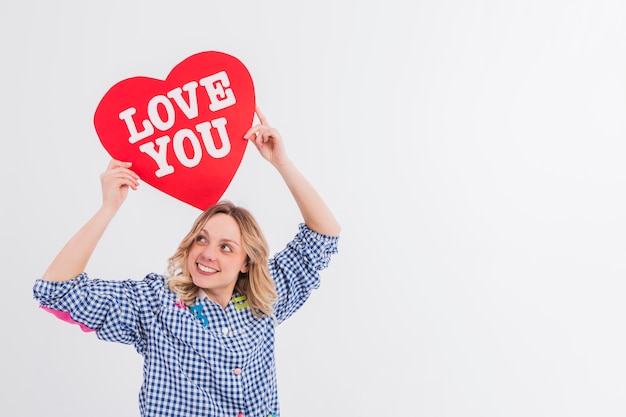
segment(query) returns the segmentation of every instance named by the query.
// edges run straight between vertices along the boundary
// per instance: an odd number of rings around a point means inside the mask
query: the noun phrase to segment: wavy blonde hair
[[[258,224],[249,211],[228,201],[221,201],[205,211],[197,218],[188,234],[184,237],[174,255],[169,258],[167,271],[168,287],[188,306],[194,305],[199,288],[194,284],[187,267],[187,262],[189,251],[208,220],[216,214],[227,214],[235,220],[239,227],[242,239],[242,247],[247,256],[248,272],[239,274],[234,291],[247,297],[247,302],[253,314],[258,317],[271,314],[273,310],[273,305],[277,297],[274,283],[270,276],[268,267],[269,247],[265,238]]]

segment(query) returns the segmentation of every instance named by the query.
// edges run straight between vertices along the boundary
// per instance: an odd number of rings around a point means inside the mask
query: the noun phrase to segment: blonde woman
[[[100,209],[66,244],[34,286],[34,296],[42,308],[67,321],[79,324],[83,330],[95,332],[99,339],[132,344],[144,358],[144,380],[140,390],[139,405],[142,416],[210,416],[263,417],[280,415],[275,373],[274,346],[275,327],[296,312],[319,285],[319,275],[337,249],[340,227],[330,210],[312,186],[287,156],[281,135],[256,108],[260,123],[249,130],[243,138],[252,141],[262,156],[277,169],[300,209],[303,219],[293,240],[270,259],[267,243],[256,221],[248,211],[227,201],[220,202],[201,214],[170,259],[167,275],[151,274],[140,280],[111,281],[90,278],[84,269],[100,238],[131,189],[139,187],[138,178],[128,163],[113,159],[101,177],[103,199]]]

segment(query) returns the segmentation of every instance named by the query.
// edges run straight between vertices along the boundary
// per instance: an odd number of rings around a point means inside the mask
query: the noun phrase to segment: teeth
[[[210,273],[217,272],[217,270],[200,264],[197,264],[199,269],[204,272]]]

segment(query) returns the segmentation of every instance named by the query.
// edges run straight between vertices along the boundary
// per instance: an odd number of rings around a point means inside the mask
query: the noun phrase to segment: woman
[[[139,397],[141,416],[205,416],[262,417],[279,415],[274,356],[274,327],[292,315],[319,285],[319,271],[327,266],[332,254],[336,253],[340,226],[320,196],[287,156],[281,136],[257,108],[256,113],[260,121],[245,134],[243,139],[252,141],[262,156],[276,168],[296,201],[304,220],[293,240],[272,259],[268,259],[268,244],[250,212],[229,202],[220,202],[200,215],[174,255],[170,258],[167,276],[151,273],[141,280],[111,281],[91,278],[83,271],[100,238],[131,189],[139,187],[138,178],[128,163],[112,160],[101,178],[103,199],[100,209],[68,242],[34,286],[34,295],[44,309],[65,320],[78,324],[86,331],[95,331],[99,339],[132,344],[144,358],[144,378]]]

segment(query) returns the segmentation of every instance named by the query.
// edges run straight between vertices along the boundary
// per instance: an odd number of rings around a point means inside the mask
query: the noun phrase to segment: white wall
[[[109,159],[96,136],[91,119],[101,96],[116,82],[139,74],[163,79],[175,64],[197,51],[219,50],[240,58],[251,72],[261,107],[284,136],[291,155],[335,211],[344,228],[339,252],[309,303],[279,330],[277,357],[282,415],[303,417],[320,415],[477,417],[626,415],[626,338],[624,334],[625,220],[626,3],[620,0],[442,1],[221,1],[27,1],[0,4],[2,165],[1,233],[5,286],[2,307],[1,416],[138,416],[137,395],[141,378],[141,360],[132,347],[105,343],[37,309],[31,286],[66,240],[89,218],[100,203],[99,176]],[[199,212],[145,185],[127,200],[88,266],[91,274],[107,278],[140,278],[150,271],[159,272]],[[277,175],[251,146],[225,196],[251,209],[265,228],[274,252],[295,234],[298,212]]]

